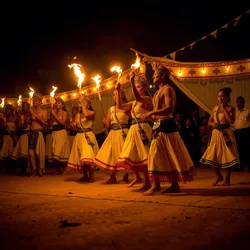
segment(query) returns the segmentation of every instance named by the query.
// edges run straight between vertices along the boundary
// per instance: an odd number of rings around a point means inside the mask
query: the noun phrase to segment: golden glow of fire
[[[53,89],[51,93],[50,91],[50,95],[52,99],[53,98],[55,94],[55,91],[58,89],[56,88],[58,87],[52,86],[52,90]]]
[[[226,70],[229,71],[231,68],[231,66],[227,66]]]
[[[114,73],[114,71],[118,73],[118,74],[122,73],[122,68],[121,70],[120,66],[114,66],[110,69],[112,73],[113,71]]]
[[[2,108],[4,108],[5,104],[5,97],[3,98],[2,99],[0,106]]]
[[[203,74],[206,73],[206,69],[204,68],[201,70]]]
[[[80,88],[82,87],[82,82],[83,82],[85,78],[85,74],[84,73],[83,74],[81,70],[82,66],[79,64],[74,63],[74,64],[69,65],[67,66],[71,69],[72,67],[74,71],[74,73],[77,77],[78,78],[78,82],[77,87]]]
[[[33,88],[29,85],[30,92],[29,93],[29,98],[33,98],[33,96],[35,92]]]
[[[96,84],[96,89],[100,90],[98,89],[100,88],[101,76],[100,75],[96,75],[96,76],[92,78],[95,82]]]
[[[18,106],[21,106],[22,102],[22,95],[19,95],[19,98],[17,102]]]
[[[179,71],[178,74],[178,76],[182,76],[182,71]]]
[[[135,63],[131,65],[132,70],[133,69],[136,69],[140,67],[140,56],[139,58],[138,54],[136,54],[136,59]]]

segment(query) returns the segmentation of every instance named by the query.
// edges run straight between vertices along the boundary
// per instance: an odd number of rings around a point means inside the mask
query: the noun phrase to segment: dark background
[[[84,84],[90,83],[89,78],[98,72],[104,79],[112,75],[108,68],[115,64],[120,64],[123,69],[129,68],[135,59],[134,53],[129,50],[131,47],[152,56],[164,56],[189,44],[220,27],[249,9],[249,6],[243,5],[241,1],[231,3],[224,1],[196,1],[180,1],[176,2],[160,1],[153,1],[146,3],[139,1],[116,2],[116,4],[107,1],[103,3],[82,1],[38,1],[32,4],[23,2],[17,4],[11,2],[1,6],[1,39],[0,43],[1,49],[0,71],[1,79],[1,86],[0,97],[17,97],[21,93],[24,97],[28,96],[27,84],[31,83],[35,90],[47,95],[51,91],[51,87],[54,83],[59,87],[58,93],[76,88],[76,81],[74,73],[66,66],[74,61],[82,64],[88,77]],[[176,60],[183,61],[217,61],[250,58],[250,38],[249,40],[250,15],[244,15],[236,27],[231,23],[227,30],[219,30],[217,39],[210,37],[197,43],[193,48],[177,53]],[[73,56],[77,56],[77,60],[73,60]]]

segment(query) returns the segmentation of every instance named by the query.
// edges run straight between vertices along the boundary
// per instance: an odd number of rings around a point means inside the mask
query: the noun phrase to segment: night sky
[[[59,86],[58,92],[76,89],[76,80],[72,71],[68,69],[67,65],[74,62],[82,64],[89,78],[98,73],[105,79],[113,74],[109,71],[110,65],[119,64],[124,69],[129,68],[135,59],[134,53],[129,50],[131,47],[152,56],[163,56],[181,48],[222,26],[249,9],[248,7],[236,2],[220,1],[220,6],[214,1],[199,1],[196,5],[193,0],[183,4],[181,0],[171,4],[167,1],[152,1],[146,4],[141,1],[126,1],[121,1],[122,7],[115,7],[109,3],[102,7],[93,1],[92,5],[84,6],[87,1],[49,1],[38,1],[33,4],[26,4],[22,2],[16,5],[11,2],[1,7],[2,12],[0,17],[1,27],[1,86],[0,97],[16,97],[20,94],[28,96],[27,84],[31,83],[35,90],[47,95],[51,90],[51,85]],[[249,40],[250,15],[244,15],[236,27],[231,24],[227,30],[220,30],[217,39],[210,37],[196,44],[192,50],[188,49],[184,51],[177,53],[176,60],[181,61],[218,61],[250,58],[250,38]],[[73,60],[73,56],[77,56],[77,60]],[[85,84],[91,82],[87,78]]]

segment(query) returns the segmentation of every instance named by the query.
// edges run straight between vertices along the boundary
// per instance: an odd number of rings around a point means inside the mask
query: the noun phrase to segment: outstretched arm
[[[118,83],[116,88],[117,92],[116,99],[116,105],[117,109],[119,109],[127,111],[131,111],[133,102],[131,102],[123,104],[121,98],[121,87],[120,83]]]

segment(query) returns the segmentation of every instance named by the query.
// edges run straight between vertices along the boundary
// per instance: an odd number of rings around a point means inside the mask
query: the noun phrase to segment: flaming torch
[[[97,75],[93,78],[91,78],[95,81],[96,85],[96,88],[98,92],[98,96],[100,101],[103,101],[101,99],[100,90],[100,86],[101,78],[100,80],[101,76],[99,75]]]
[[[53,86],[52,85],[52,89],[53,89],[51,93],[50,91],[50,96],[51,110],[53,107],[53,100],[55,93],[55,92],[57,89],[57,87]]]
[[[122,73],[122,69],[118,66],[115,66],[110,69],[112,73],[113,72],[116,71],[118,73],[117,84],[119,83],[121,74]]]
[[[98,95],[102,110],[103,116],[105,119],[105,114],[103,105],[100,93],[100,86],[101,78],[100,80],[101,76],[99,75],[97,75],[93,78],[91,78],[95,81],[96,85],[96,88],[98,92]],[[106,135],[107,137],[108,132],[107,127],[105,130]]]
[[[19,95],[19,98],[17,102],[18,107],[21,107],[22,103],[22,95]]]
[[[81,71],[82,66],[79,64],[74,63],[74,64],[69,65],[67,66],[71,69],[72,67],[74,71],[74,73],[77,77],[78,78],[78,82],[77,86],[79,89],[79,96],[81,93],[82,82],[83,82],[85,78],[85,73],[84,75]]]
[[[3,98],[2,99],[0,106],[2,108],[4,108],[5,104],[5,97]]]
[[[28,86],[30,90],[29,95],[29,103],[31,107],[32,105],[32,99],[35,92],[33,88],[29,85]]]
[[[136,69],[140,67],[140,58],[136,52],[136,59],[135,63],[131,65],[131,68],[135,70]]]
[[[118,66],[113,66],[110,70],[112,71],[110,72],[114,72],[114,71],[118,73],[118,76],[117,83],[119,83],[121,74],[122,73],[122,69]]]

